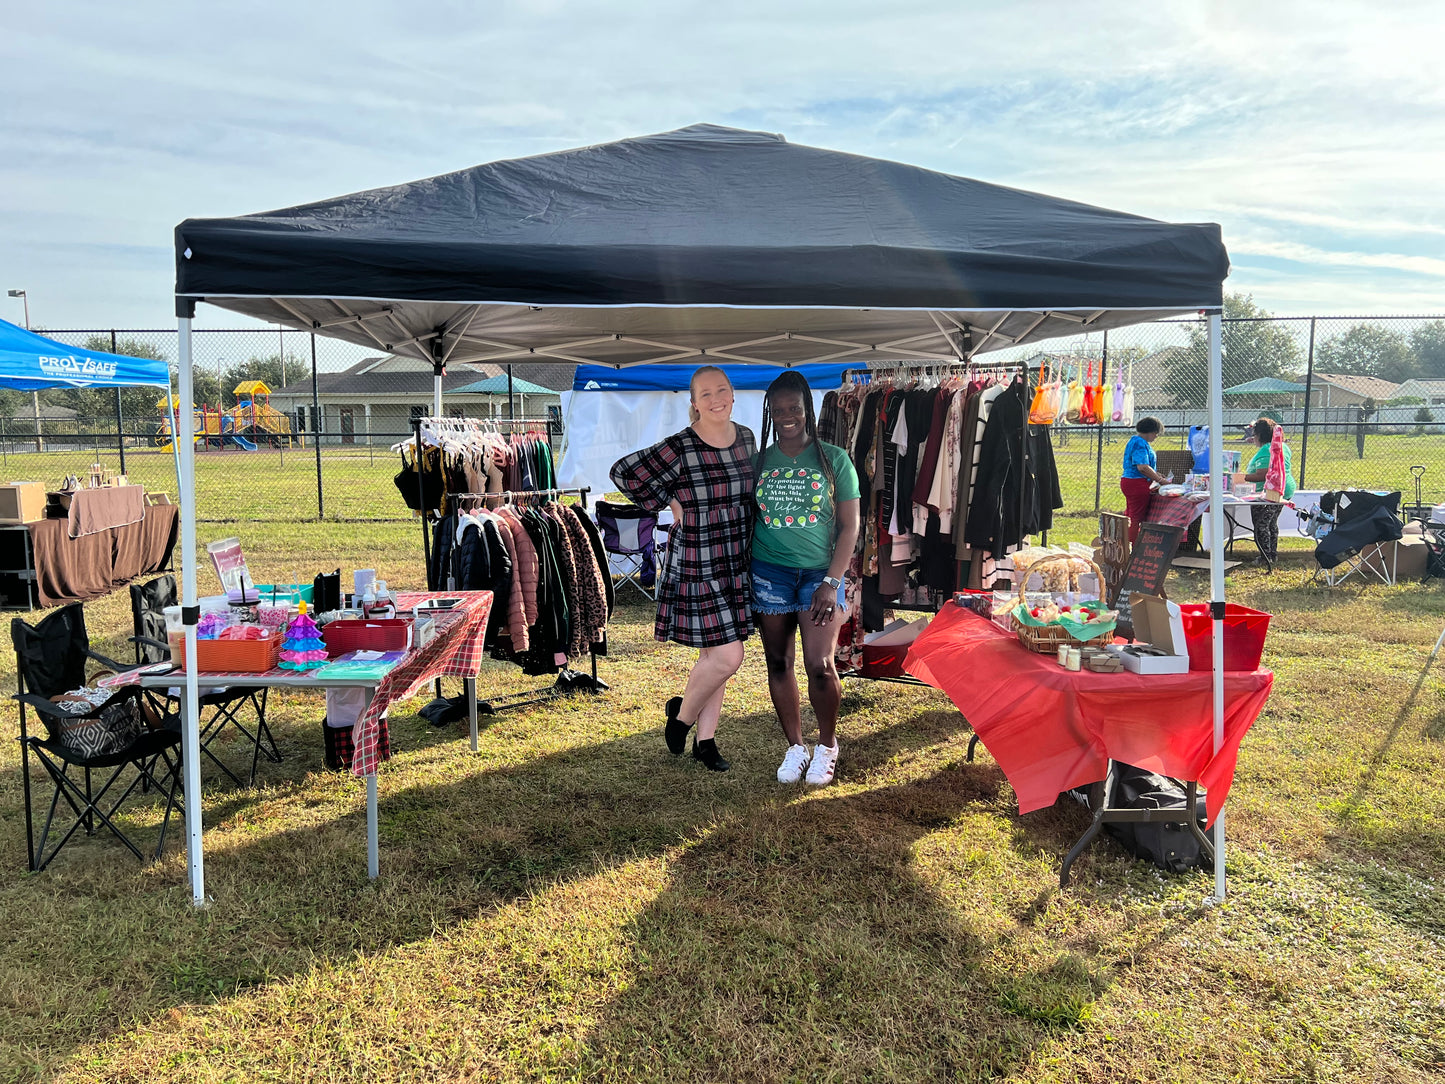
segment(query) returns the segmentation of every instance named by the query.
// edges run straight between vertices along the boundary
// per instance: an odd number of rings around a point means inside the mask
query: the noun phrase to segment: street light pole
[[[43,444],[40,414],[40,406],[38,400],[38,390],[32,392],[32,400],[37,452],[43,451]],[[26,329],[30,329],[28,310],[28,294],[26,290],[20,289],[9,289],[8,297],[21,299],[24,307],[24,325]]]

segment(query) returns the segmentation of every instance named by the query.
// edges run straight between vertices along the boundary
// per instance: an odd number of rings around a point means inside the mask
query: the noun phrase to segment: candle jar
[[[1079,671],[1081,668],[1081,651],[1077,648],[1068,648],[1067,669],[1070,671]]]

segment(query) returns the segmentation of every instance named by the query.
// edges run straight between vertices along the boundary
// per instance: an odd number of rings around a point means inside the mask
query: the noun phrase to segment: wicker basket
[[[1025,624],[1018,619],[1016,612],[1011,615],[1013,626],[1020,643],[1030,651],[1046,654],[1056,654],[1060,646],[1083,646],[1093,641],[1080,641],[1061,625],[1052,625],[1037,627]],[[1024,585],[1031,574],[1051,562],[1083,560],[1090,565],[1102,589],[1105,582],[1102,571],[1092,559],[1072,554],[1052,554],[1042,558],[1015,576],[1015,594],[1009,602],[1023,605]]]

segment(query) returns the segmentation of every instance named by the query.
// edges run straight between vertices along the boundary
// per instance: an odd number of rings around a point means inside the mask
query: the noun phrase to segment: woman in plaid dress
[[[694,372],[690,387],[692,424],[686,429],[618,461],[609,472],[614,483],[634,503],[654,513],[671,506],[675,516],[663,573],[659,579],[655,637],[699,649],[699,658],[689,674],[684,694],[666,702],[665,740],[674,755],[684,751],[688,731],[697,724],[692,755],[713,771],[726,771],[730,766],[717,749],[715,736],[726,686],[743,662],[743,642],[752,631],[750,584],[751,511],[756,445],[752,431],[732,421],[733,390],[725,372],[708,365]]]

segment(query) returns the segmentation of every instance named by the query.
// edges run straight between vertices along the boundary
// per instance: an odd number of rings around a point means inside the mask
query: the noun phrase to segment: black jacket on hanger
[[[976,486],[964,537],[972,548],[990,551],[995,559],[1002,558],[1010,547],[1019,545],[1023,537],[1052,528],[1053,510],[1064,506],[1047,425],[1028,425],[1028,459],[1025,465],[1023,429],[1027,415],[1026,386],[1017,379],[994,400],[981,445]],[[1020,512],[1020,475],[1024,486],[1022,518]]]

